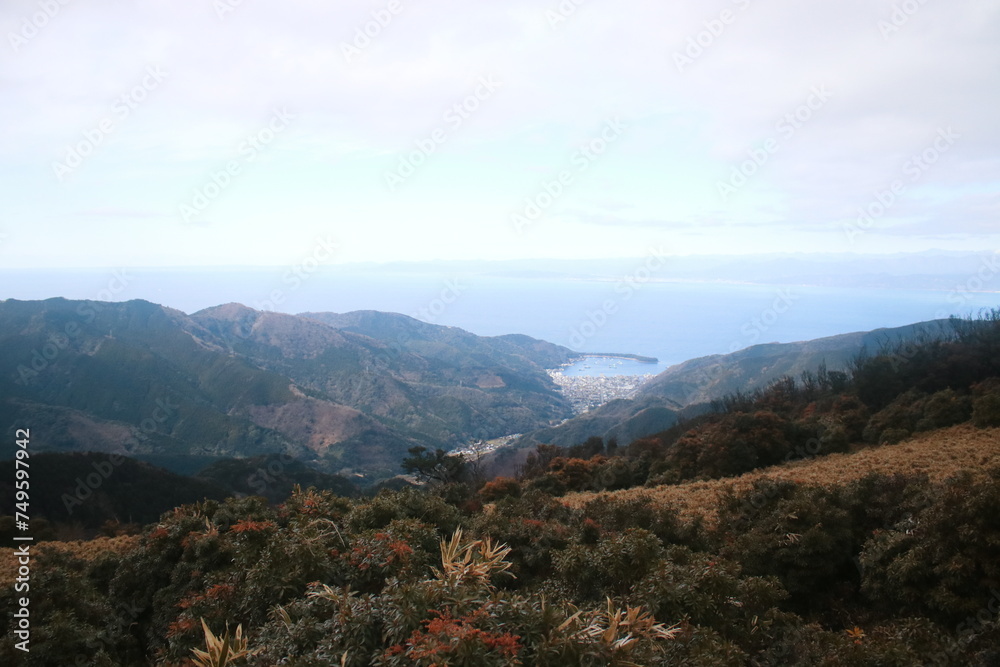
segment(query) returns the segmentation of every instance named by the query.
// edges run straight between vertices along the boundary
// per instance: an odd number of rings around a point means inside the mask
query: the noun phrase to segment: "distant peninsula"
[[[573,359],[594,358],[613,358],[631,360],[642,363],[656,364],[660,362],[657,358],[633,354],[623,353],[579,353],[574,356]]]

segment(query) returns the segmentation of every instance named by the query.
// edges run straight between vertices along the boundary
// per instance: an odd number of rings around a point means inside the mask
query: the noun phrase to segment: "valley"
[[[633,398],[616,398],[557,427],[579,435],[562,447],[507,435],[482,439],[452,455],[420,445],[407,447],[401,474],[362,489],[360,473],[333,475],[317,471],[283,451],[219,458],[189,479],[125,457],[67,451],[32,454],[32,585],[47,593],[32,597],[33,651],[58,665],[96,654],[104,664],[178,664],[233,642],[239,665],[264,667],[290,660],[308,664],[391,664],[396,656],[467,655],[478,664],[497,655],[509,664],[911,665],[924,663],[990,665],[1000,645],[1000,623],[990,611],[1000,586],[996,554],[1000,484],[1000,310],[977,320],[954,320],[936,336],[908,337],[855,356],[843,371],[819,367],[753,386],[775,366],[793,369],[811,349],[840,350],[836,341],[748,351],[728,359],[693,360],[642,385]],[[196,319],[198,352],[172,341],[170,323],[151,332],[119,325],[100,340],[102,348],[132,342],[177,371],[185,355],[202,355],[223,344],[244,364],[219,371],[247,379],[227,394],[199,375],[202,401],[230,399],[230,414],[273,424],[277,433],[304,448],[336,447],[345,409],[357,420],[366,412],[330,402],[317,374],[290,373],[267,394],[252,386],[281,369],[294,372],[303,357],[275,354],[288,339],[332,369],[325,351],[363,333],[230,307]],[[465,375],[443,359],[497,343],[473,338],[454,345],[463,332],[423,330],[393,316],[361,314],[338,323],[375,332],[377,322],[421,335],[396,341],[410,379],[431,369],[458,374],[459,390],[508,392],[539,373],[524,356]],[[709,404],[659,403],[641,395],[654,381],[693,397],[736,382],[747,383]],[[0,581],[18,581],[18,553],[0,548]],[[547,355],[561,353],[542,342],[516,338],[500,344]],[[471,390],[465,381],[490,372],[505,385]],[[12,462],[4,462],[0,496],[13,502]],[[488,465],[506,458],[514,476],[491,476]],[[69,345],[51,371],[60,375],[76,350]],[[190,398],[161,403],[183,418]],[[25,608],[5,587],[0,608]],[[14,535],[14,517],[0,517],[0,534]],[[0,640],[0,658],[7,660],[15,649],[9,638]],[[168,416],[161,427],[182,442]],[[118,420],[119,437],[127,439],[129,422]],[[72,412],[86,423],[86,403]],[[65,438],[86,435],[78,425]],[[91,471],[105,471],[88,487]]]

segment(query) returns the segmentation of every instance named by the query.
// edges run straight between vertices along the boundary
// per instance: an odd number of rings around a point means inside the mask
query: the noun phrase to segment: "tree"
[[[459,481],[467,465],[462,455],[451,455],[439,448],[432,453],[424,446],[416,446],[408,450],[411,456],[403,460],[402,467],[406,473],[415,475],[424,482],[434,481],[446,484]]]

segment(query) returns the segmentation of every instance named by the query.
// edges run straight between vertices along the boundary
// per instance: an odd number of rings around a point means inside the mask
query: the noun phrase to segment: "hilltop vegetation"
[[[983,320],[951,322],[952,336],[897,344],[876,354],[858,356],[849,371],[829,371],[822,365],[817,372],[806,372],[798,379],[785,377],[755,391],[732,394],[715,402],[712,410],[623,447],[595,436],[566,450],[542,444],[529,459],[522,474],[527,485],[556,495],[570,491],[600,491],[735,476],[760,468],[794,460],[848,451],[853,446],[894,444],[914,434],[967,422],[983,427],[1000,425],[1000,314],[993,312]]]
[[[833,486],[856,481],[873,474],[891,476],[898,473],[915,476],[926,476],[931,482],[941,482],[964,471],[972,471],[977,475],[1000,466],[1000,431],[997,427],[980,428],[967,423],[917,434],[893,446],[877,447],[859,447],[854,451],[798,458],[778,465],[752,471],[739,476],[652,486],[641,486],[613,491],[570,492],[561,497],[570,507],[581,507],[594,500],[625,500],[638,499],[676,508],[684,518],[714,522],[720,499],[729,494],[751,491],[755,485],[787,482],[817,486]]]
[[[182,665],[206,644],[202,621],[219,637],[241,625],[247,653],[233,665],[620,665],[992,665],[997,659],[1000,526],[993,509],[1000,500],[1000,468],[977,476],[961,475],[937,484],[917,475],[874,475],[853,482],[820,487],[792,482],[765,483],[721,499],[715,525],[685,519],[670,507],[640,499],[599,499],[573,509],[536,490],[502,498],[489,512],[421,491],[387,492],[374,499],[353,502],[327,493],[301,492],[276,509],[255,498],[194,504],[167,514],[136,539],[121,545],[37,548],[32,580],[34,618],[32,652],[18,664]],[[4,613],[13,613],[13,587],[4,585],[0,600]],[[0,642],[0,660],[15,660],[11,637]]]
[[[716,355],[690,360],[667,369],[642,388],[642,395],[663,397],[681,406],[712,402],[730,394],[765,388],[780,377],[799,377],[804,373],[813,373],[822,366],[831,371],[847,371],[857,355],[903,344],[949,338],[954,335],[954,320],[934,320],[907,326],[844,334],[802,342],[757,344],[727,355]]]
[[[469,465],[435,469],[435,455],[415,447],[410,466],[437,481],[420,490],[386,491],[373,498],[347,499],[328,492],[298,491],[276,508],[260,497],[199,502],[165,514],[136,538],[97,550],[92,546],[39,548],[31,585],[46,594],[35,597],[32,653],[21,664],[183,665],[228,634],[236,665],[672,665],[996,665],[1000,660],[1000,474],[994,446],[1000,421],[1000,320],[995,313],[979,322],[956,322],[955,335],[860,358],[848,372],[820,371],[718,402],[716,411],[619,450],[596,438],[568,451],[541,448],[520,479],[495,479],[479,487]],[[702,494],[698,511],[674,506],[660,489],[703,489],[715,483],[718,494]],[[634,488],[602,496],[553,496],[572,488]],[[731,485],[724,478],[776,463],[781,467]],[[850,467],[878,458],[896,465],[868,471]],[[0,610],[13,612],[12,587],[0,590]],[[938,442],[938,460],[921,471],[907,461],[926,461]],[[0,642],[0,660],[14,660],[10,637]],[[685,486],[638,488],[665,479]]]

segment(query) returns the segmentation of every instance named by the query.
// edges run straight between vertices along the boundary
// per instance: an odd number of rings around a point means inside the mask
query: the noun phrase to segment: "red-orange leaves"
[[[242,520],[232,526],[231,532],[236,533],[243,533],[260,532],[277,528],[276,524],[270,521],[262,521],[262,522],[247,520]]]
[[[433,611],[435,618],[424,621],[425,629],[414,631],[405,644],[392,646],[386,652],[386,656],[404,656],[420,665],[431,665],[439,662],[450,664],[454,659],[469,655],[491,656],[501,659],[505,665],[521,665],[517,657],[521,650],[520,637],[509,632],[490,631],[476,626],[490,621],[486,610],[480,609],[463,617],[455,618],[448,612]]]

